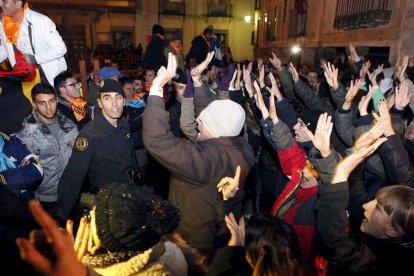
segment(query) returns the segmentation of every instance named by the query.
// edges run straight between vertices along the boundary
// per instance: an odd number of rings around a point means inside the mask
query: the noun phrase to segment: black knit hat
[[[187,84],[187,77],[183,70],[182,70],[179,68],[178,67],[176,74],[176,76],[171,80],[174,82],[182,84]]]
[[[118,183],[110,183],[102,187],[96,198],[96,226],[98,236],[104,249],[111,252],[136,251],[144,251],[155,245],[161,239],[162,235],[170,233],[178,226],[179,220],[178,209],[168,202],[161,199],[153,194],[152,190],[128,184]]]
[[[100,93],[105,92],[116,92],[123,96],[125,99],[126,97],[126,96],[122,86],[121,83],[115,80],[111,79],[104,79],[106,80],[102,80],[99,85],[99,91]]]
[[[164,28],[160,25],[158,24],[154,24],[152,28],[152,35],[160,34],[160,35],[164,36],[165,34]]]
[[[299,115],[300,119],[304,122],[308,129],[314,134],[317,126],[318,120],[321,114],[323,114],[323,111],[319,110],[305,110]]]

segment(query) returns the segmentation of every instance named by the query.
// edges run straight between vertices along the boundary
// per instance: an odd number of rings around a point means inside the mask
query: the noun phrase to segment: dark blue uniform
[[[110,182],[118,182],[129,183],[128,169],[132,169],[137,172],[137,167],[133,147],[133,142],[128,123],[126,119],[122,118],[118,120],[117,127],[112,126],[105,118],[100,111],[94,119],[81,130],[75,142],[74,149],[70,158],[67,166],[60,180],[58,187],[58,217],[66,220],[74,207],[79,197],[87,175],[89,178],[90,186],[86,191],[95,194],[96,194],[102,186]]]

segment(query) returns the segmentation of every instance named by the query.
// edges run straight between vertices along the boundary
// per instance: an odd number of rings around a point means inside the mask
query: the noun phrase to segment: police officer
[[[58,209],[57,216],[59,221],[62,222],[67,220],[81,194],[81,190],[86,191],[91,194],[96,194],[102,186],[110,182],[123,182],[130,181],[130,174],[131,170],[137,171],[137,166],[133,149],[133,143],[127,120],[121,116],[125,105],[125,95],[122,85],[117,81],[110,79],[101,81],[97,102],[102,111],[97,113],[95,118],[84,127],[76,138],[73,151],[66,168],[59,182],[58,189]],[[85,185],[86,175],[89,178],[90,186]]]

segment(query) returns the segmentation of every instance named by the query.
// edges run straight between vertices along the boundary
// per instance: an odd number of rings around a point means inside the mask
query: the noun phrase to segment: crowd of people
[[[169,43],[164,44],[164,27],[155,24],[150,42],[143,56],[144,71],[135,78],[126,78],[116,67],[102,67],[97,76],[90,81],[87,95],[82,95],[79,80],[63,66],[65,50],[58,50],[55,43],[63,42],[50,19],[29,9],[24,0],[2,0],[0,4],[2,11],[2,31],[0,53],[32,65],[39,82],[30,86],[30,93],[24,93],[21,88],[27,76],[11,80],[6,76],[0,77],[3,89],[0,98],[16,105],[21,101],[32,103],[32,109],[8,114],[0,102],[0,114],[9,118],[0,120],[0,193],[0,257],[3,273],[62,275],[412,275],[414,271],[410,262],[414,259],[414,85],[414,60],[407,55],[394,66],[359,56],[351,44],[346,63],[321,60],[318,69],[303,65],[298,70],[288,60],[273,53],[256,61],[234,62],[229,53],[222,54],[212,26],[208,26],[194,39],[186,56],[182,49],[182,35],[178,30]],[[29,43],[33,33],[39,42]],[[35,33],[46,26],[50,32]],[[51,62],[61,66],[50,69]]]

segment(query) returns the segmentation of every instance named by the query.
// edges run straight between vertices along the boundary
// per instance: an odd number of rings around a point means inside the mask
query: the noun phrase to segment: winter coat
[[[317,215],[317,228],[321,238],[329,253],[328,262],[328,275],[347,275],[351,274],[372,275],[413,275],[414,269],[412,263],[414,259],[414,244],[401,244],[389,239],[381,239],[366,235],[357,236],[354,240],[348,235],[346,229],[348,225],[347,208],[349,196],[349,187],[348,182],[341,182],[333,185],[329,183],[323,183],[319,188],[319,193]]]
[[[36,198],[40,201],[47,202],[55,202],[57,199],[57,189],[59,180],[66,166],[71,155],[74,142],[78,134],[77,128],[75,124],[58,111],[56,118],[60,128],[59,139],[57,140],[52,134],[45,123],[42,122],[37,112],[35,112],[29,117],[25,121],[21,130],[16,134],[28,148],[30,151],[38,156],[44,170],[44,176],[42,181],[35,193]]]
[[[144,68],[148,68],[153,69],[156,73],[161,66],[166,66],[167,64],[167,60],[165,57],[164,53],[164,49],[165,45],[163,39],[157,35],[153,35],[151,41],[147,47],[144,55],[142,60],[142,64]]]
[[[169,124],[169,115],[165,108],[162,98],[157,96],[148,96],[148,104],[144,113],[143,139],[146,147],[153,157],[171,172],[169,200],[180,209],[181,219],[178,231],[189,244],[198,249],[211,249],[215,246],[223,246],[228,240],[216,241],[227,232],[223,216],[218,216],[215,209],[214,202],[217,192],[217,184],[223,177],[234,175],[237,165],[241,166],[240,186],[243,187],[245,179],[254,163],[254,155],[251,147],[239,137],[222,137],[211,139],[194,144],[186,139],[175,138],[171,131]]]

